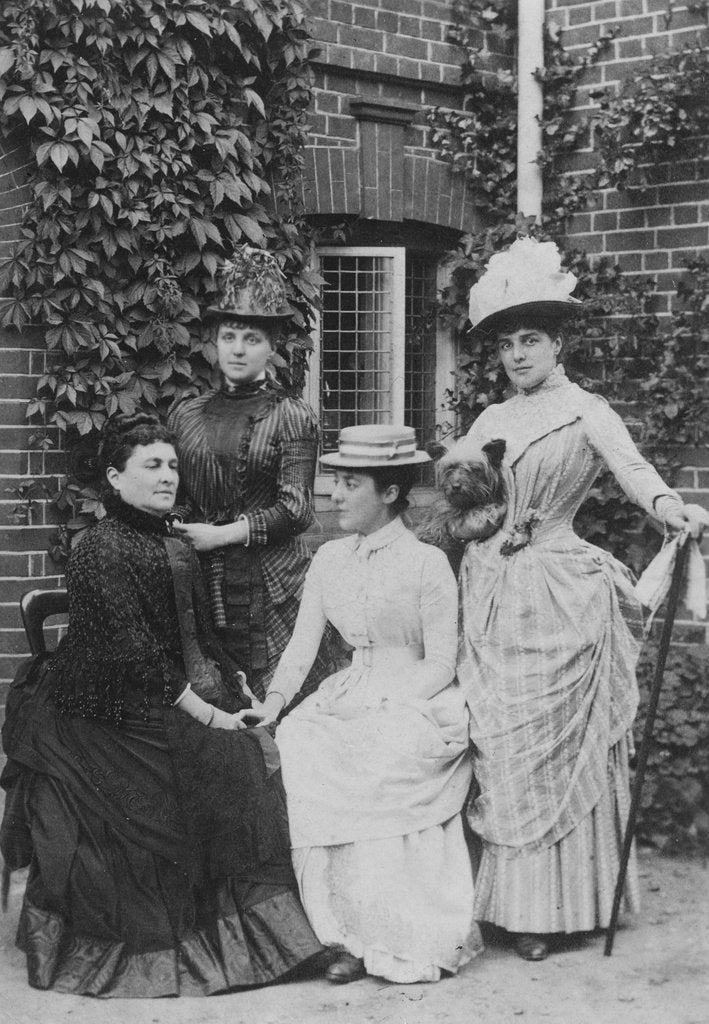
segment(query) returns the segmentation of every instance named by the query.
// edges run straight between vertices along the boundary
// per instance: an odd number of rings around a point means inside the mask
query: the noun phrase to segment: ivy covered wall
[[[35,586],[56,586],[73,521],[91,513],[92,495],[83,486],[91,479],[98,433],[107,416],[141,406],[164,412],[174,399],[204,387],[212,377],[216,351],[209,331],[201,327],[200,312],[214,292],[217,264],[244,242],[273,250],[287,276],[290,301],[299,312],[299,326],[282,344],[281,370],[302,378],[311,304],[318,288],[308,265],[311,237],[300,202],[300,175],[312,81],[309,58],[313,46],[303,3],[294,0],[7,0],[0,7],[0,219],[7,227],[2,243],[0,325],[5,371],[0,417],[5,435],[0,536],[5,584],[0,600],[0,677],[8,679],[26,650],[16,602],[20,592]]]

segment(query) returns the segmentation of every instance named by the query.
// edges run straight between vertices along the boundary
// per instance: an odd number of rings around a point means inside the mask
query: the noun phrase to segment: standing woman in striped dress
[[[697,535],[708,517],[699,506],[684,505],[639,452],[621,420],[603,399],[570,382],[557,360],[561,347],[560,324],[580,307],[570,296],[577,279],[562,271],[557,246],[524,237],[491,259],[487,270],[470,292],[470,319],[473,327],[496,338],[500,359],[517,394],[502,403],[487,406],[464,439],[444,459],[459,458],[493,439],[504,439],[509,508],[502,531],[487,540],[467,545],[460,572],[462,622],[457,674],[469,700],[475,773],[480,793],[467,812],[471,827],[484,841],[475,890],[475,917],[507,929],[520,956],[535,961],[547,956],[551,935],[594,930],[608,926],[629,800],[629,746],[638,697],[635,670],[642,619],[629,572],[608,553],[577,537],[572,520],[604,465],[611,470],[628,497],[669,531],[689,528]],[[637,872],[632,862],[626,887],[626,907],[637,905]]]
[[[183,520],[174,527],[199,553],[209,592],[214,627],[229,651],[246,672],[250,689],[260,700],[291,634],[310,557],[301,535],[313,521],[313,488],[319,433],[316,415],[303,400],[288,395],[268,370],[280,333],[294,313],[286,300],[282,274],[272,253],[243,246],[222,270],[220,300],[206,311],[212,319],[222,383],[218,388],[174,406],[168,424],[176,436],[180,462],[181,490],[178,507]],[[309,677],[308,691],[333,669],[324,654],[320,654]]]

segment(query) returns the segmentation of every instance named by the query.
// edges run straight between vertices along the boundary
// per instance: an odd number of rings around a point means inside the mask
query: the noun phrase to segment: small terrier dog
[[[434,502],[415,533],[421,541],[442,548],[451,559],[462,553],[462,547],[471,540],[480,541],[492,536],[501,526],[507,510],[507,494],[501,466],[506,447],[505,439],[496,439],[485,444],[478,455],[448,463],[441,472],[439,483],[442,496]]]

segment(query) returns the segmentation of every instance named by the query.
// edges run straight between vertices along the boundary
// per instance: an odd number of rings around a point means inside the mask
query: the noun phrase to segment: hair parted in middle
[[[135,448],[159,442],[175,445],[176,439],[172,432],[152,413],[139,412],[131,414],[120,414],[107,421],[103,428],[99,452],[99,466],[104,477],[108,468],[112,467],[120,472],[124,470],[127,462]]]

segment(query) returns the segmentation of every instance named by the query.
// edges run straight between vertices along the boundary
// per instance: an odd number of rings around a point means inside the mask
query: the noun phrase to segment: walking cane
[[[679,598],[680,587],[686,564],[689,548],[687,542],[691,534],[687,533],[679,542],[676,560],[672,575],[665,618],[662,630],[654,676],[650,692],[642,739],[637,761],[636,772],[614,898],[611,917],[606,936],[604,956],[611,956],[625,879],[636,825],[637,814],[640,804],[641,794],[666,661]]]

